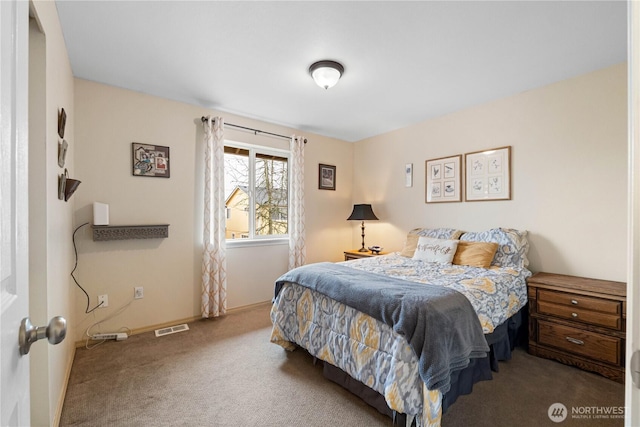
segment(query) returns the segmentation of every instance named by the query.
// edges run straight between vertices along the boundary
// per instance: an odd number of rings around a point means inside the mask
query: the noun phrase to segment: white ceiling
[[[355,141],[622,62],[626,61],[626,1],[436,2],[432,1],[332,2],[164,1],[56,1],[74,75],[81,78],[257,119],[348,141]],[[316,86],[307,72],[310,64],[323,58],[342,62],[346,71],[338,84],[327,91]]]

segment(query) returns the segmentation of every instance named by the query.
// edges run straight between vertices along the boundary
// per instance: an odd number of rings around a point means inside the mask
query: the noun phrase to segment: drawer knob
[[[577,318],[578,316],[578,314],[574,312],[571,313],[572,317]]]
[[[566,337],[566,340],[572,343],[579,345],[584,345],[584,341],[570,337]]]
[[[574,305],[578,305],[578,301],[574,299],[571,299],[571,304]]]

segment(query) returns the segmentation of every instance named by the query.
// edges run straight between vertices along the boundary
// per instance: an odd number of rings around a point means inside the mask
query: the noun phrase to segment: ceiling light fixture
[[[325,89],[332,87],[338,82],[344,72],[344,68],[340,63],[329,60],[323,60],[313,63],[309,68],[309,72],[317,85]]]

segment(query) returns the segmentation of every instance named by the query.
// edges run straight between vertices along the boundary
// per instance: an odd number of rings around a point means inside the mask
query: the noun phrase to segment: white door
[[[640,370],[631,363],[633,353],[637,351],[636,358],[640,358],[640,73],[640,4],[635,1],[628,1],[629,20],[629,30],[628,80],[630,97],[629,102],[629,135],[630,139],[629,150],[630,165],[629,180],[629,230],[627,308],[627,335],[625,393],[625,406],[626,410],[625,427],[640,426],[640,377],[634,386],[630,372]]]
[[[0,404],[0,426],[26,426],[30,424],[29,376],[29,357],[20,355],[18,344],[19,323],[28,315],[28,189],[27,181],[28,113],[28,1],[0,0]]]

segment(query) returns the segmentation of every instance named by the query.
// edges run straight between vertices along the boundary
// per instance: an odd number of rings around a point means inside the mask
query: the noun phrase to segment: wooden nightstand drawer
[[[557,304],[561,304],[578,308],[585,310],[592,310],[605,313],[616,314],[620,314],[621,310],[621,303],[618,301],[609,300],[570,293],[560,292],[541,289],[538,292],[538,300]]]
[[[621,339],[600,334],[586,331],[580,329],[544,321],[538,321],[538,335],[537,339],[539,344],[546,345],[593,359],[595,359],[613,364],[621,364]]]
[[[574,306],[570,306],[538,301],[537,311],[542,314],[546,314],[562,318],[610,328],[620,330],[622,327],[622,319],[620,315],[605,313],[578,308]]]
[[[549,273],[537,273],[528,279],[529,325],[529,352],[534,355],[553,359],[598,373],[618,382],[624,382],[625,374],[626,306],[626,283]]]

